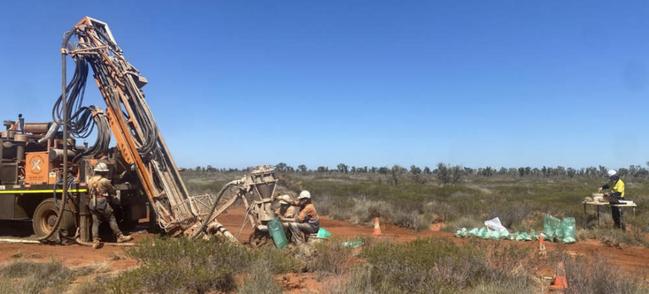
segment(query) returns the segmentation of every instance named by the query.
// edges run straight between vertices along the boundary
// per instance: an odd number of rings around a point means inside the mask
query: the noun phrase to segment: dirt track
[[[52,260],[58,260],[68,266],[74,267],[94,265],[102,265],[113,271],[119,271],[133,267],[137,265],[136,261],[127,257],[123,248],[107,246],[98,250],[78,245],[58,246],[31,244],[16,244],[0,243],[0,264],[20,259],[44,262]],[[649,248],[633,247],[618,248],[607,246],[598,241],[589,240],[567,245],[547,243],[547,250],[564,250],[571,254],[593,257],[598,256],[604,257],[610,262],[628,271],[641,272],[649,265]],[[403,242],[411,241],[419,237],[432,237],[447,238],[459,243],[467,242],[467,240],[455,238],[451,233],[435,231],[416,232],[389,225],[382,225],[382,239]],[[373,229],[366,226],[356,225],[323,217],[321,222],[322,226],[333,233],[335,237],[350,238],[358,236],[371,236]],[[244,210],[240,208],[232,208],[218,219],[235,235],[239,232],[243,218]],[[243,242],[251,232],[251,228],[247,224],[239,237]],[[519,246],[533,248],[537,246],[537,242],[516,242]],[[137,242],[150,234],[143,232],[134,233]],[[485,241],[480,242],[511,242],[509,241]]]

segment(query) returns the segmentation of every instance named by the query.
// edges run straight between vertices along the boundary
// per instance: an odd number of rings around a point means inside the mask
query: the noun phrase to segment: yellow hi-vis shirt
[[[623,198],[625,194],[625,186],[624,182],[620,179],[618,179],[618,180],[614,185],[612,188],[612,191],[620,193],[620,197],[622,197]]]

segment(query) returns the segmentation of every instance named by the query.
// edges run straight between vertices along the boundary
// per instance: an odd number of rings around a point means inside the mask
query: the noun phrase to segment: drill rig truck
[[[73,238],[82,242],[89,242],[90,213],[88,209],[89,191],[86,181],[92,176],[92,169],[98,162],[104,162],[111,168],[110,178],[116,188],[121,208],[116,210],[122,225],[130,225],[147,218],[169,235],[197,237],[220,233],[233,240],[233,235],[219,223],[216,217],[234,202],[230,200],[219,208],[219,202],[225,193],[234,191],[236,197],[254,195],[259,198],[249,215],[251,222],[259,223],[258,216],[269,214],[277,180],[271,167],[260,167],[242,178],[226,184],[217,195],[190,195],[145,99],[143,88],[148,82],[134,66],[127,61],[106,23],[89,17],[85,17],[65,34],[61,47],[62,73],[61,94],[53,105],[51,122],[38,123],[26,122],[20,114],[16,120],[3,121],[5,127],[0,136],[0,220],[32,220],[35,235],[41,240]],[[105,109],[95,106],[84,106],[83,102],[86,83],[90,70],[105,104]],[[74,76],[67,82],[67,61],[71,58],[74,62]],[[91,133],[95,137],[93,145],[77,144],[79,140],[92,138]],[[110,146],[111,138],[115,139],[115,147]]]

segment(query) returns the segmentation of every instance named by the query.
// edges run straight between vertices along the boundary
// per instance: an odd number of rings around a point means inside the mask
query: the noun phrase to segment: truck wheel
[[[36,236],[41,237],[48,235],[52,231],[57,220],[58,214],[58,207],[53,199],[46,199],[39,204],[36,209],[33,215],[32,220],[33,229]]]
[[[34,232],[37,237],[43,237],[49,234],[53,230],[57,220],[59,207],[61,201],[56,201],[50,198],[41,202],[36,208],[32,218],[32,223]],[[76,233],[77,227],[74,213],[70,209],[66,209],[63,214],[59,227],[60,237],[73,238]]]

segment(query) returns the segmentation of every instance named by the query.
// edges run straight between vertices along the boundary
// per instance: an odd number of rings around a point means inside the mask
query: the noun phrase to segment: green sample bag
[[[498,231],[490,230],[486,227],[467,229],[468,228],[463,228],[457,231],[455,235],[460,238],[473,237],[485,239],[499,240],[504,239],[519,241],[530,241],[539,239],[541,234],[543,234],[544,239],[551,242],[572,243],[576,242],[576,221],[574,217],[567,217],[562,220],[547,214],[544,217],[544,227],[542,233],[538,233],[533,230],[529,232],[518,232],[510,233],[506,230]]]
[[[561,220],[548,214],[545,214],[544,219],[544,227],[543,231],[544,237],[547,241],[556,241],[556,240],[561,238],[562,233],[561,226]]]
[[[276,247],[280,249],[281,249],[288,245],[288,240],[285,233],[282,223],[280,222],[278,218],[274,218],[268,222],[268,230],[270,235],[273,240]]]
[[[549,241],[565,243],[572,243],[576,242],[576,221],[574,217],[566,217],[561,220],[550,215],[546,214],[544,218],[544,229],[543,233],[546,239]]]
[[[572,243],[576,242],[576,221],[574,217],[566,217],[568,218],[564,218],[561,222],[561,226],[562,236],[560,240],[563,243]]]
[[[346,241],[341,244],[343,246],[341,247],[352,249],[360,247],[364,245],[364,241],[361,239],[356,239],[358,240],[354,240]]]
[[[326,239],[331,237],[332,235],[332,233],[325,229],[321,227],[320,227],[317,233],[316,237],[320,239]]]

